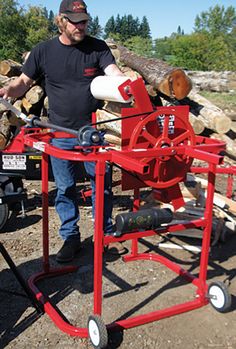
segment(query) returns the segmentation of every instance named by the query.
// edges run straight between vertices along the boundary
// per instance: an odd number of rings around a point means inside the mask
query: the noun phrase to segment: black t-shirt
[[[97,75],[104,75],[104,70],[108,65],[116,63],[110,50],[104,41],[86,35],[84,40],[77,44],[72,46],[62,44],[58,37],[39,44],[32,50],[30,55],[23,67],[23,73],[33,80],[43,76],[45,80],[45,86],[49,101],[49,116],[51,123],[65,127],[74,129],[78,129],[91,121],[91,113],[99,107],[100,102],[93,97],[90,91],[90,83]]]

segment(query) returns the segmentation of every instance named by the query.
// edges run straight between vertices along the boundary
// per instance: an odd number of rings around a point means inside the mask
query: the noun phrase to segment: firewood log
[[[25,97],[28,102],[32,105],[38,103],[43,96],[44,95],[44,91],[42,87],[38,85],[35,85],[32,87],[26,92]]]
[[[4,111],[6,112],[3,112],[1,117],[0,124],[0,150],[4,149],[6,146],[9,140],[11,132],[10,131],[11,126],[8,119],[8,111]]]
[[[234,121],[232,121],[231,129],[235,134],[236,132],[236,122]]]
[[[0,74],[0,85],[1,87],[5,85],[9,78],[5,76]]]
[[[13,112],[10,112],[8,116],[9,123],[13,126],[16,126],[18,128],[26,124],[25,123],[22,119],[21,119],[16,116]],[[16,100],[13,104],[13,106],[17,108],[20,111],[22,111],[22,100]]]
[[[122,135],[121,134],[121,120],[117,120],[119,121],[115,121],[104,123],[101,124],[96,126],[98,130],[99,129],[107,129],[112,131],[118,136]],[[96,118],[97,122],[102,121],[108,121],[112,119],[115,119],[117,116],[107,111],[98,109],[96,112]]]
[[[205,126],[202,120],[201,120],[193,114],[194,113],[189,112],[189,121],[191,125],[193,128],[195,134],[198,135],[202,133],[204,131],[205,127]],[[161,99],[163,106],[169,106],[173,105],[170,99],[167,100],[162,97],[161,98]]]
[[[49,108],[48,97],[47,95],[44,99],[44,103],[43,104],[45,109],[48,111]]]
[[[28,101],[29,100],[24,97],[22,100],[22,105],[27,114],[29,113],[31,108],[32,108],[32,104]]]
[[[160,60],[152,58],[146,58],[138,55],[130,51],[123,46],[117,45],[117,48],[120,52],[120,60],[122,63],[138,72],[146,81],[157,89],[162,93],[168,96],[173,97],[177,99],[182,99],[188,95],[191,90],[192,86],[190,78],[186,74],[182,69],[172,67],[166,63]]]
[[[204,130],[205,129],[205,125],[204,125],[203,121],[190,112],[189,115],[189,120],[191,125],[192,125],[194,132],[196,135],[200,135]]]
[[[232,121],[222,110],[213,104],[208,100],[197,93],[193,91],[191,91],[188,96],[188,97],[182,100],[180,104],[186,104],[190,106],[190,111],[200,119],[203,123],[205,127],[214,131],[220,134],[226,133],[230,130]]]
[[[21,73],[22,66],[21,64],[14,61],[10,59],[6,60],[4,60],[0,61],[0,74],[1,74],[8,77],[17,76],[19,76]]]
[[[198,90],[202,90],[216,92],[228,92],[230,91],[229,80],[230,72],[202,71],[187,71],[188,76],[191,78],[194,87],[198,89]]]
[[[124,75],[129,77],[132,80],[136,80],[138,78],[143,77],[136,71],[135,71],[129,67],[125,66],[121,66],[120,69],[124,74]]]
[[[119,136],[114,132],[110,130],[106,130],[106,132],[104,136],[104,137],[106,141],[115,145],[121,146],[121,137]]]
[[[236,201],[232,200],[221,194],[215,192],[214,195],[214,205],[227,210],[235,215],[236,215]],[[193,173],[189,173],[187,176],[187,180],[192,182],[195,181],[197,186],[197,183],[201,183],[201,186],[204,191],[204,196],[206,197],[206,189],[208,185],[208,181],[205,179],[195,175]]]

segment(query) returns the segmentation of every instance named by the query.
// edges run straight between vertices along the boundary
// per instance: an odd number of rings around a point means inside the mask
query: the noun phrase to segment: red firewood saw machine
[[[59,328],[70,335],[90,338],[94,348],[106,348],[108,341],[108,332],[115,330],[123,330],[196,309],[210,303],[216,310],[223,312],[229,309],[231,304],[231,296],[223,282],[213,282],[207,286],[207,272],[212,226],[212,216],[216,174],[223,171],[219,166],[223,161],[223,156],[219,155],[225,148],[225,144],[220,141],[200,136],[196,136],[188,119],[189,106],[154,107],[151,102],[142,79],[132,81],[126,77],[121,83],[118,78],[112,82],[112,88],[105,89],[106,83],[111,84],[109,77],[97,77],[108,94],[115,89],[116,99],[118,93],[123,102],[133,100],[132,107],[122,109],[121,119],[122,127],[122,146],[119,151],[111,144],[104,142],[103,133],[95,129],[96,121],[76,131],[41,122],[38,118],[24,119],[32,127],[23,127],[21,134],[21,147],[31,147],[42,153],[41,171],[42,175],[43,239],[43,262],[42,271],[29,278],[29,286],[45,311]],[[48,167],[50,154],[62,159],[96,162],[96,204],[94,235],[94,272],[93,313],[88,318],[87,327],[76,327],[69,323],[37,286],[38,281],[45,278],[58,276],[78,269],[74,266],[59,268],[51,267],[49,262],[48,193]],[[196,292],[192,300],[162,309],[124,319],[115,320],[111,323],[105,324],[102,318],[102,290],[103,256],[104,247],[113,242],[131,240],[130,253],[122,258],[124,262],[138,261],[142,260],[160,263],[196,287]],[[174,210],[184,205],[184,202],[179,185],[191,170],[194,158],[206,163],[204,170],[208,178],[207,196],[204,215],[199,218],[181,223],[173,223],[171,209],[140,209],[140,188],[154,188],[160,201],[172,204]],[[201,228],[203,233],[198,276],[193,275],[171,260],[158,253],[139,253],[139,238],[168,234],[191,228]],[[113,235],[105,236],[103,230],[104,186],[104,179],[106,162],[122,169],[121,190],[133,190],[133,211],[116,215],[117,230]],[[51,138],[78,137],[78,146],[72,151],[62,150],[51,145]],[[105,99],[103,95],[98,97],[95,84],[92,92],[96,98]],[[42,132],[41,128],[54,129],[54,132]],[[224,173],[235,173],[226,169]]]

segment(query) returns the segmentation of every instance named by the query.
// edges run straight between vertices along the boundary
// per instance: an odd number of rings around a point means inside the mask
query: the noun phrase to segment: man
[[[55,19],[60,32],[59,36],[37,45],[31,52],[23,67],[22,74],[8,86],[0,89],[0,96],[6,97],[18,97],[24,94],[34,81],[40,77],[45,78],[45,87],[49,102],[49,118],[51,123],[76,130],[91,122],[91,115],[99,106],[99,102],[91,95],[90,84],[94,77],[105,74],[115,76],[123,75],[115,63],[114,58],[105,42],[89,36],[86,33],[89,18],[86,5],[82,0],[63,0],[60,5],[59,15]],[[57,188],[57,196],[54,204],[61,221],[60,234],[64,242],[55,259],[60,263],[71,261],[81,247],[79,227],[77,223],[80,218],[76,193],[76,164],[70,161],[51,157],[52,168]],[[111,173],[110,166],[107,166],[105,178],[105,186],[104,197],[105,201],[104,216],[104,234],[111,234],[113,228],[111,219],[112,209]],[[52,145],[64,149],[72,149],[78,144],[76,138],[52,139]],[[93,209],[95,201],[95,163],[88,162],[84,163],[85,169],[91,180]]]

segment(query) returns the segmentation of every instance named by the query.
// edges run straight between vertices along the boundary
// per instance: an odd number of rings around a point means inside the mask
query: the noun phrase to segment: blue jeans
[[[77,224],[80,218],[76,188],[78,161],[73,161],[61,159],[51,156],[51,163],[54,177],[57,188],[57,193],[55,201],[55,207],[61,221],[61,226],[59,232],[63,240],[80,240],[80,232]],[[112,182],[111,166],[107,164],[106,168],[104,188],[104,233],[108,234],[112,233],[112,211],[113,205]],[[96,162],[84,162],[84,165],[86,172],[90,178],[92,190],[92,200],[93,218],[95,211],[95,170]],[[65,150],[70,150],[79,144],[77,138],[61,138],[59,139],[52,139],[52,145]]]

